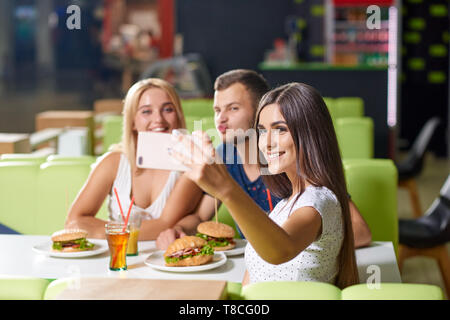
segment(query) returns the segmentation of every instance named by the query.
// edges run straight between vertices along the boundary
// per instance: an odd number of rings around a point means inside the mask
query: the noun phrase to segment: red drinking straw
[[[114,188],[121,212],[122,216],[124,220],[124,227],[122,231],[124,233],[128,224],[128,221],[132,207],[134,203],[134,195],[132,198],[129,209],[125,220],[123,213],[118,196],[115,188]],[[119,247],[119,248],[116,253],[115,257],[113,257],[113,263],[112,261],[113,267],[115,264],[119,254],[123,247],[123,245],[122,243]]]
[[[123,221],[125,221],[125,217],[124,216],[123,211],[119,198],[116,188],[114,186],[114,193],[115,193],[118,204],[120,211]]]
[[[126,228],[127,227],[130,214],[132,207],[134,203],[134,196],[133,196],[131,201],[129,209],[127,213],[127,218],[126,216],[125,224],[123,230],[124,233]]]
[[[271,197],[270,190],[267,188],[266,187],[267,199],[269,203],[269,206],[271,212],[273,210],[273,206]]]

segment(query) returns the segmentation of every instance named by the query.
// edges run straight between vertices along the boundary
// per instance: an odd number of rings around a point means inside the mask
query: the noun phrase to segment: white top
[[[115,180],[109,194],[108,201],[109,220],[121,220],[120,209],[114,191],[116,187],[124,215],[126,215],[131,202],[131,190],[132,186],[131,173],[131,166],[125,154],[121,153],[120,161]],[[156,200],[147,208],[141,208],[137,205],[133,205],[132,212],[141,212],[142,218],[144,220],[150,220],[159,218],[169,196],[174,187],[176,182],[181,175],[181,173],[176,171],[171,171],[164,187]],[[108,152],[100,158],[97,162],[98,163],[111,152]]]
[[[322,233],[318,239],[312,243],[296,257],[287,262],[277,265],[271,264],[262,259],[256,252],[249,242],[246,248],[245,255],[246,267],[248,271],[251,283],[265,281],[313,281],[324,282],[334,284],[338,271],[338,257],[344,237],[344,227],[341,207],[334,193],[326,187],[320,187],[308,186],[304,192],[293,205],[296,195],[289,202],[286,198],[278,203],[269,216],[274,222],[281,226],[289,217],[291,213],[300,208],[308,206],[316,209],[321,216],[322,220]]]

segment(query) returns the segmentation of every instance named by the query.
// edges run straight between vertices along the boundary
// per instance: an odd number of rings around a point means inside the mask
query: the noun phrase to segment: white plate
[[[220,252],[215,252],[213,257],[213,261],[206,264],[197,266],[175,267],[169,267],[165,265],[164,256],[163,258],[164,251],[157,251],[149,255],[149,257],[145,260],[145,264],[155,269],[164,271],[177,272],[194,272],[213,269],[225,264],[227,259],[224,253]]]
[[[243,239],[234,239],[234,240],[236,243],[236,247],[230,250],[220,251],[217,252],[221,252],[225,253],[225,255],[229,256],[233,256],[242,254],[245,252],[245,248],[247,244],[247,240]]]
[[[94,244],[94,249],[90,250],[83,251],[77,252],[56,252],[52,251],[52,241],[48,241],[44,243],[38,244],[32,247],[33,251],[37,252],[37,253],[46,255],[48,256],[66,258],[76,258],[92,256],[100,254],[105,252],[109,250],[108,246],[106,242],[94,239],[88,239],[88,241]]]

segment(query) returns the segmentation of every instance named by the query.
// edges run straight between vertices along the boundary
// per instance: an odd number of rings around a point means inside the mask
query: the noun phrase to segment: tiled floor
[[[425,165],[422,173],[417,181],[422,210],[426,211],[437,197],[442,186],[450,172],[450,159],[440,158],[435,158],[432,154],[428,154],[425,160]],[[430,258],[422,257],[416,257],[405,260],[403,268],[401,271],[402,281],[405,283],[416,283],[431,284],[440,286],[445,294],[445,287],[436,261]],[[413,218],[411,206],[408,193],[405,189],[399,189],[398,194],[398,210],[399,218]],[[450,256],[450,243],[448,243],[447,248]]]

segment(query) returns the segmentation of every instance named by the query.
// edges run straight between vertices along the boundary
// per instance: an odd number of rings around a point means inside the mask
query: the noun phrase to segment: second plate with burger
[[[164,271],[181,272],[193,272],[207,270],[216,268],[226,263],[226,257],[224,253],[214,251],[207,241],[198,237],[192,236],[185,236],[176,240],[169,246],[165,252],[161,251],[154,252],[145,260],[145,264],[155,269]]]
[[[210,221],[205,221],[207,222],[200,223],[197,228],[197,232],[196,236],[201,238],[208,242],[209,245],[213,248],[215,252],[219,251],[223,252],[228,256],[232,256],[242,254],[244,253],[247,242],[245,239],[234,239],[235,233],[234,229],[230,226],[226,224],[218,222]]]
[[[78,258],[91,256],[101,254],[108,251],[108,245],[103,241],[92,239],[87,239],[87,233],[85,230],[77,229],[65,229],[53,233],[49,241],[33,246],[35,252],[49,256],[63,258]]]

